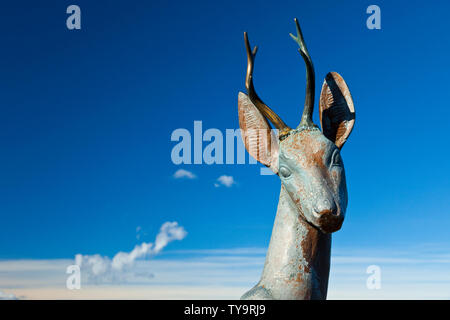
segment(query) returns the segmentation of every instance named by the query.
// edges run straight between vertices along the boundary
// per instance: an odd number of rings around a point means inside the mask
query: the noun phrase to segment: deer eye
[[[331,166],[341,166],[342,164],[342,163],[339,151],[337,150],[335,150],[332,156],[331,162]]]
[[[291,175],[291,170],[286,167],[282,166],[281,168],[280,166],[279,172],[282,177],[287,178]]]

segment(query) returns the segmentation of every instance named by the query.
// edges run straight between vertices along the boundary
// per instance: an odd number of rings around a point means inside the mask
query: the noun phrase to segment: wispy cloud
[[[0,300],[18,300],[18,299],[15,295],[11,293],[7,293],[0,291]]]
[[[113,282],[98,286],[83,280],[86,275],[82,273],[81,290],[66,290],[65,285],[66,278],[65,269],[73,261],[69,260],[20,260],[0,261],[0,287],[9,293],[13,293],[20,298],[24,296],[29,299],[237,299],[259,281],[261,274],[267,248],[234,248],[230,249],[220,249],[177,251],[164,250],[152,260],[136,260],[127,282],[119,284]],[[335,248],[332,255],[328,299],[450,299],[449,248],[444,244],[441,251],[421,250],[417,247],[405,248],[400,252],[391,248]],[[365,285],[369,276],[366,272],[368,265],[378,265],[381,270],[381,290],[369,290]],[[155,274],[154,278],[138,276],[149,271]]]
[[[214,187],[220,187],[218,186],[222,185],[226,187],[230,187],[234,184],[236,183],[236,182],[232,176],[223,175],[218,178],[217,177],[217,181],[214,185],[216,186]]]
[[[130,252],[118,252],[112,259],[98,254],[92,255],[87,255],[77,254],[75,257],[75,264],[81,267],[82,272],[87,274],[89,279],[95,283],[110,282],[126,282],[128,277],[137,275],[131,268],[135,265],[136,260],[150,257],[159,253],[171,242],[175,240],[182,240],[187,234],[184,228],[176,222],[166,222],[161,226],[160,231],[156,237],[154,243],[148,243],[144,242],[138,245]],[[153,277],[153,274],[144,272],[137,274],[142,277]]]
[[[183,179],[181,178],[190,179],[194,179],[198,177],[193,173],[187,170],[182,169],[178,169],[174,174],[173,177],[176,179]]]

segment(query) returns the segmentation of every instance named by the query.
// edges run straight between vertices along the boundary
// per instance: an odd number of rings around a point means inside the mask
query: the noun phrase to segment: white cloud
[[[97,283],[102,282],[126,282],[128,277],[132,276],[131,268],[135,265],[136,260],[150,257],[159,253],[171,242],[175,240],[181,240],[188,234],[182,226],[178,226],[178,222],[167,222],[162,225],[154,243],[148,243],[144,242],[137,246],[130,252],[118,252],[112,259],[98,254],[92,255],[85,255],[77,254],[75,257],[75,264],[80,266],[81,270],[87,274],[89,279]],[[138,274],[143,277],[153,277],[151,273],[142,272]]]
[[[161,226],[160,231],[156,237],[155,244],[153,250],[155,254],[160,252],[167,244],[174,240],[182,240],[187,234],[183,227],[179,226],[177,222],[166,222]]]
[[[236,183],[236,182],[232,176],[222,175],[217,180],[219,183],[227,187],[231,187],[232,185]],[[215,187],[219,187],[219,185],[218,183],[214,183]]]
[[[193,173],[189,171],[183,169],[179,169],[174,173],[173,177],[176,179],[186,178],[189,179],[195,179],[197,176]]]
[[[18,298],[13,294],[12,293],[10,294],[0,291],[0,300],[18,300]]]

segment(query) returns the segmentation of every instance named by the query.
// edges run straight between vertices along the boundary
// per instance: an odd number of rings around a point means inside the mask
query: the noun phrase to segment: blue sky
[[[295,32],[294,17],[299,19],[316,70],[316,102],[325,74],[330,71],[338,71],[348,84],[355,103],[356,119],[354,130],[342,152],[346,170],[349,204],[343,228],[334,235],[333,250],[390,251],[407,247],[414,258],[414,248],[428,245],[449,249],[450,208],[449,139],[448,77],[450,44],[447,17],[450,5],[443,1],[345,1],[229,1],[222,3],[215,1],[42,1],[1,3],[0,36],[3,44],[0,54],[0,259],[68,259],[79,253],[112,256],[119,251],[128,251],[143,241],[152,241],[165,221],[176,221],[189,232],[185,239],[170,244],[170,250],[199,250],[256,247],[265,248],[268,244],[276,210],[280,183],[276,176],[260,176],[258,165],[173,165],[170,155],[175,143],[170,141],[171,132],[179,127],[193,131],[194,120],[201,120],[204,128],[238,128],[237,93],[243,91],[246,66],[243,32],[248,31],[251,43],[260,46],[255,68],[255,86],[262,97],[291,127],[299,123],[305,88],[304,64],[288,32]],[[75,3],[81,7],[83,29],[70,32],[65,25],[67,6]],[[381,7],[381,30],[368,30],[366,9],[371,3]],[[236,183],[230,187],[213,185],[221,175],[232,176]],[[180,168],[196,174],[197,179],[175,179],[173,175]],[[141,237],[136,237],[136,227],[142,228]],[[318,123],[317,103],[313,120]]]

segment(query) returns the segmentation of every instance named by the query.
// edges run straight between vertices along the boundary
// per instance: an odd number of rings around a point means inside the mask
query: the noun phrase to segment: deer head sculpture
[[[306,65],[306,94],[304,108],[300,123],[296,129],[292,129],[285,124],[277,114],[264,104],[255,91],[253,83],[253,70],[257,47],[252,50],[246,32],[244,36],[248,62],[245,85],[249,95],[240,92],[238,99],[239,121],[244,144],[249,154],[261,163],[267,166],[281,178],[281,190],[277,213],[261,279],[255,287],[243,295],[241,299],[326,299],[330,263],[331,233],[341,229],[347,205],[347,192],[344,168],[340,152],[353,128],[355,116],[352,98],[345,82],[339,74],[332,72],[327,75],[323,84],[319,104],[321,131],[312,121],[314,103],[315,79],[313,63],[306,47],[298,21],[295,18],[297,37],[290,35],[299,44],[299,51]],[[269,121],[278,129],[278,135],[272,132]]]

